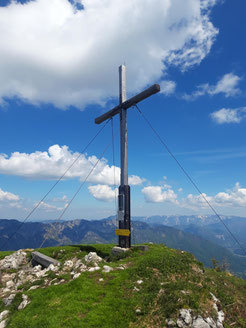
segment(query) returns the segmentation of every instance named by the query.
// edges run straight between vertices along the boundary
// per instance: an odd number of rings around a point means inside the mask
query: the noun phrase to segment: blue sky
[[[180,162],[220,214],[246,216],[245,145],[246,112],[245,41],[245,1],[187,0],[184,5],[183,0],[170,1],[164,0],[99,0],[72,1],[62,0],[38,0],[34,1],[1,1],[0,14],[0,69],[0,218],[16,218],[22,220],[74,160],[100,128],[93,119],[118,104],[118,66],[125,62],[127,70],[127,92],[129,97],[155,83],[160,83],[162,92],[140,103],[140,107]],[[210,214],[210,211],[171,157],[165,150],[135,109],[128,109],[128,139],[129,171],[132,194],[132,215]],[[64,219],[89,218],[102,218],[115,213],[114,171],[116,175],[116,186],[119,179],[119,117],[114,117],[116,170],[113,166],[112,148],[108,149],[99,165],[65,214]],[[97,139],[80,158],[73,168],[44,201],[30,219],[56,219],[69,201],[95,162],[111,139],[111,124],[109,123]]]

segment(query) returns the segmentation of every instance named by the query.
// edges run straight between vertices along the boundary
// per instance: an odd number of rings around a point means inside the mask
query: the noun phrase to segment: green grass
[[[69,273],[59,275],[58,280],[65,279],[66,283],[59,285],[24,292],[32,301],[24,310],[18,311],[17,308],[21,301],[21,293],[19,293],[13,303],[9,308],[11,312],[10,318],[7,328],[59,328],[64,327],[73,328],[115,328],[127,327],[136,328],[164,327],[166,318],[176,318],[180,308],[190,308],[197,314],[214,316],[213,304],[210,293],[211,291],[221,302],[221,306],[226,315],[225,327],[229,327],[231,323],[236,322],[233,327],[246,327],[246,281],[227,274],[210,269],[205,271],[203,265],[199,262],[189,253],[171,249],[163,245],[151,245],[149,251],[145,252],[135,249],[126,254],[121,258],[116,258],[111,256],[112,245],[77,245],[79,246],[52,247],[39,250],[45,254],[56,258],[63,263],[67,259],[75,257],[82,259],[88,252],[95,251],[107,261],[109,266],[116,267],[122,264],[128,265],[126,270],[115,270],[109,273],[104,273],[100,271],[82,273],[79,278],[71,281]],[[141,315],[136,315],[136,309],[141,309]],[[139,279],[143,280],[142,284],[136,284]],[[99,282],[100,277],[105,280]],[[134,287],[138,288],[138,291],[134,291]],[[4,307],[0,304],[0,310]]]
[[[12,254],[13,253],[15,252],[13,251],[1,251],[0,254],[0,260],[1,260],[5,257]]]

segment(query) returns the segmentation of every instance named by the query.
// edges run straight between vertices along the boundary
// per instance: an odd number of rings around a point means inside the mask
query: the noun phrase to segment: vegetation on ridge
[[[94,328],[100,327],[111,328],[116,327],[121,328],[125,327],[138,328],[165,327],[165,319],[170,318],[177,319],[179,310],[183,308],[192,309],[193,313],[213,317],[215,316],[210,291],[220,300],[220,305],[225,314],[225,327],[230,327],[231,323],[235,327],[246,327],[246,281],[235,277],[226,272],[218,272],[212,269],[207,269],[190,254],[182,251],[171,249],[163,245],[149,245],[149,251],[145,252],[134,248],[122,258],[116,258],[111,255],[112,245],[81,245],[79,246],[52,247],[39,250],[45,254],[56,258],[62,262],[75,257],[81,260],[88,252],[93,251],[105,259],[115,270],[105,273],[101,271],[89,272],[83,272],[78,278],[68,282],[70,273],[68,273],[64,283],[43,288],[45,278],[39,281],[40,288],[33,290],[28,290],[30,286],[22,286],[23,291],[18,294],[11,305],[7,307],[0,305],[0,311],[6,309],[10,310],[9,322],[6,328],[55,328],[66,327],[77,328],[81,327]],[[31,302],[25,309],[18,311],[22,293],[27,294]],[[121,265],[125,265],[126,269],[122,270],[116,269]],[[142,283],[138,284],[141,279]]]

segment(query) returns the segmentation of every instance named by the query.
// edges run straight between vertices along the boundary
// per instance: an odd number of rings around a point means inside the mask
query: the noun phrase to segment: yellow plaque
[[[116,235],[123,236],[129,236],[130,234],[130,230],[126,229],[116,229],[115,232]]]

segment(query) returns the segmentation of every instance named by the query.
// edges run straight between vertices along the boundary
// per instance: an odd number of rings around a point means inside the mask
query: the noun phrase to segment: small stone
[[[167,327],[168,328],[176,327],[176,323],[171,319],[167,319],[166,321]]]
[[[102,278],[100,278],[99,281],[100,282],[104,281],[104,279]]]
[[[1,321],[7,317],[9,312],[8,310],[4,310],[4,311],[0,313],[0,321]]]
[[[64,263],[64,267],[72,268],[73,266],[73,261],[69,260],[68,260]]]
[[[77,260],[74,266],[75,269],[77,269],[83,264],[81,260]]]
[[[184,290],[182,290],[181,293],[185,295],[189,294],[189,292]]]
[[[7,288],[11,288],[15,286],[15,283],[11,280],[7,282],[6,285]]]
[[[40,265],[38,265],[33,268],[33,272],[41,271],[42,270],[42,266]]]
[[[73,279],[77,279],[81,274],[82,273],[76,273],[73,277]]]
[[[7,324],[7,319],[6,319],[0,322],[0,328],[5,328]]]
[[[136,286],[135,288],[134,286],[133,291],[138,292],[139,290]]]
[[[139,285],[143,283],[143,280],[138,280],[137,283]]]
[[[32,290],[38,289],[40,287],[38,285],[33,285],[35,286],[31,286],[29,289],[29,291]]]
[[[83,272],[87,271],[88,268],[87,267],[85,264],[81,263],[81,264],[78,268],[79,271]]]
[[[113,268],[109,266],[105,265],[104,267],[103,265],[103,270],[101,271],[107,273],[114,270],[113,269]]]
[[[92,267],[87,270],[90,272],[94,272],[100,270],[100,267],[96,266],[97,267]],[[102,272],[107,272],[105,271],[104,271]]]
[[[5,306],[9,306],[13,301],[15,297],[15,294],[12,294],[8,296],[8,297],[3,299],[3,304],[4,302]]]
[[[142,313],[140,309],[138,309],[140,308],[136,309],[136,314],[138,314],[138,315]]]
[[[23,300],[18,307],[18,310],[21,310],[25,308],[30,302],[30,300],[29,300],[27,295],[23,294],[22,296],[22,300]]]
[[[57,266],[52,265],[54,264],[50,264],[48,268],[47,267],[48,271],[50,271],[57,272],[59,269],[59,267]]]

